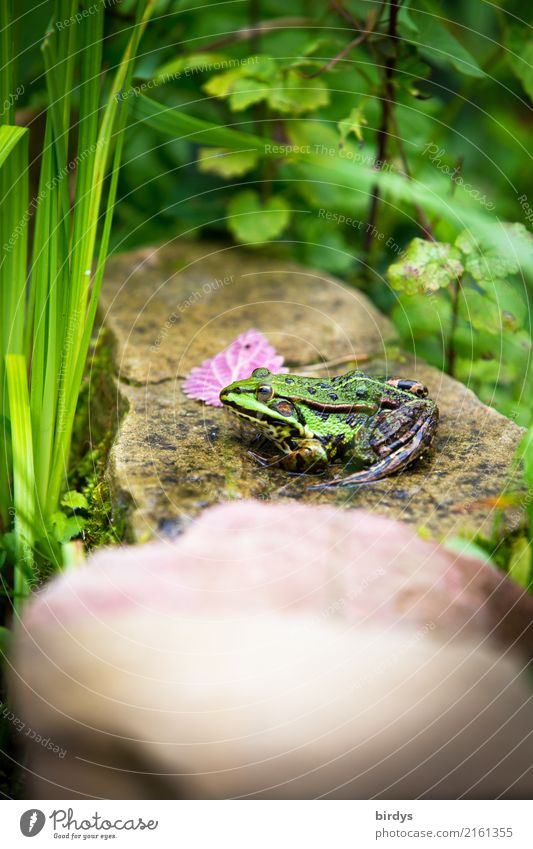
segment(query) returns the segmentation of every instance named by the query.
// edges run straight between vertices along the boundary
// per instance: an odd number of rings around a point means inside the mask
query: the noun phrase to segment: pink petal
[[[255,329],[251,328],[238,336],[227,348],[206,360],[199,366],[192,369],[185,381],[183,390],[187,396],[213,406],[222,406],[219,397],[220,390],[234,381],[247,378],[255,368],[264,367],[275,373],[284,373],[289,370],[283,366],[283,356],[277,354],[263,334]]]

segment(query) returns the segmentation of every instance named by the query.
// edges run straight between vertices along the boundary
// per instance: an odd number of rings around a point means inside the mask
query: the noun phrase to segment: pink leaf
[[[213,406],[222,406],[218,396],[222,388],[237,380],[248,378],[256,367],[264,367],[275,373],[285,373],[289,369],[282,367],[283,356],[277,354],[262,333],[252,328],[239,335],[227,348],[203,362],[201,366],[193,368],[186,379],[183,388],[187,396]]]

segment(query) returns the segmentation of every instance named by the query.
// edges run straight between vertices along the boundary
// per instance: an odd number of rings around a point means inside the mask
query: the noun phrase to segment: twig
[[[295,17],[283,17],[260,22],[256,24],[247,26],[228,35],[209,43],[201,48],[204,52],[217,49],[237,42],[255,38],[257,36],[280,29],[292,27],[316,27],[316,23],[315,19]]]
[[[334,359],[313,364],[299,367],[303,373],[321,371],[326,368],[334,367],[343,364],[352,362],[356,364],[370,361],[374,355],[366,353],[355,354],[351,354],[342,356]]]
[[[360,29],[360,26],[357,20],[342,4],[339,0],[331,0],[331,5],[334,10],[346,20],[350,23],[351,26],[357,29]]]
[[[329,70],[346,56],[355,47],[363,43],[374,31],[378,19],[376,10],[372,10],[369,14],[366,24],[366,29],[341,50],[338,54],[328,61],[324,66],[314,73],[310,75],[301,75],[308,79],[312,79],[323,74]]]
[[[390,119],[394,129],[396,143],[406,177],[412,181],[412,176],[398,126],[396,116],[394,110],[391,110]],[[432,241],[435,241],[430,221],[421,205],[416,202],[412,202],[417,213],[419,225],[426,238]]]

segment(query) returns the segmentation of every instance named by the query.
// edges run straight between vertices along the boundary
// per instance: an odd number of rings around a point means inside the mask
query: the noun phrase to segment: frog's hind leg
[[[435,423],[434,419],[429,418],[413,436],[411,440],[383,459],[375,463],[369,468],[343,478],[307,487],[311,490],[318,490],[346,486],[364,485],[378,481],[408,466],[428,449]]]

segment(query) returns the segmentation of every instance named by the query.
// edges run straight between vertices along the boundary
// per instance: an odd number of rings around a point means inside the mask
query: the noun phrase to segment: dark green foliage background
[[[529,229],[526,204],[533,205],[529,146],[533,87],[533,42],[523,3],[404,2],[399,4],[352,0],[345,2],[210,2],[162,0],[143,42],[131,104],[131,124],[127,136],[113,240],[115,251],[179,236],[229,238],[337,274],[366,293],[395,320],[405,346],[464,381],[485,401],[527,426],[530,416],[530,291],[523,267],[502,276],[499,258],[488,255],[490,245],[479,248],[488,273],[477,281],[467,270],[462,279],[440,287],[392,286],[386,271],[412,239],[426,236],[428,227],[435,239],[452,245],[466,226],[456,217],[413,206],[395,194],[394,187],[382,189],[375,211],[368,185],[357,192],[310,180],[313,158],[304,178],[291,157],[268,158],[244,154],[215,158],[210,137],[170,138],[137,118],[135,111],[140,94],[187,115],[258,136],[277,145],[326,144],[368,161],[382,159],[393,174],[408,172],[414,182],[444,201]],[[48,3],[34,7],[24,0],[28,13],[19,19],[20,42],[25,48],[19,71],[26,88],[20,104],[34,110],[45,104],[38,35],[46,29]],[[106,4],[106,57],[110,69],[119,58],[133,17],[134,0]],[[342,214],[352,223],[338,223]]]

